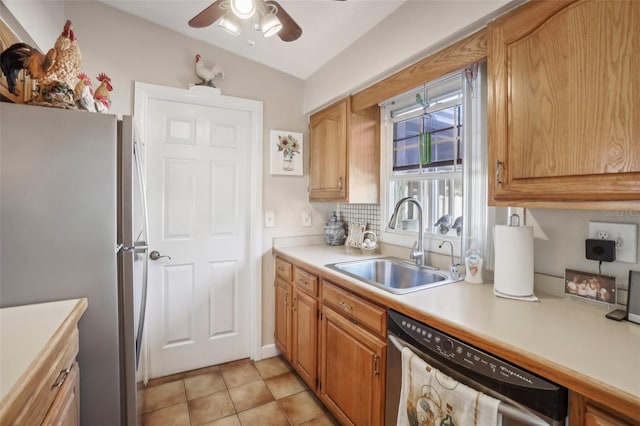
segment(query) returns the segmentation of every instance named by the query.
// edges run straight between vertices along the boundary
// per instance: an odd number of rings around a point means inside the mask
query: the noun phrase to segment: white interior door
[[[256,303],[252,295],[256,275],[252,270],[251,246],[252,192],[252,145],[253,113],[235,106],[194,104],[181,100],[148,98],[146,105],[144,130],[147,152],[147,176],[149,215],[149,252],[157,251],[162,257],[149,263],[148,335],[149,355],[149,377],[153,378],[251,356],[251,315]]]

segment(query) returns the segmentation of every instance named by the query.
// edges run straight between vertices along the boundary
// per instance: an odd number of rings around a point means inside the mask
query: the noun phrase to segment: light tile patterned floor
[[[279,356],[256,362],[247,359],[151,380],[147,387],[139,390],[139,424],[146,426],[228,426],[280,426],[298,425],[331,426],[339,425],[336,421],[326,410],[286,361]]]

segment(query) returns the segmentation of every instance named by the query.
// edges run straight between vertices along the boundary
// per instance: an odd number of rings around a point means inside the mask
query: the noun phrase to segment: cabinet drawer
[[[277,257],[275,263],[276,270],[276,274],[287,281],[291,281],[292,277],[292,264]]]
[[[360,325],[369,329],[373,332],[382,337],[386,337],[386,310],[344,290],[332,284],[327,281],[323,281],[322,298],[323,304],[332,306],[338,312],[345,316],[352,322]]]
[[[294,282],[297,288],[313,296],[317,296],[318,282],[318,277],[295,266],[294,271]]]
[[[79,334],[77,328],[70,333],[68,338],[59,351],[52,351],[51,356],[38,363],[38,371],[33,380],[25,389],[25,393],[28,395],[21,411],[11,424],[17,424],[32,425],[41,424],[60,388],[64,383],[73,365],[74,361],[79,349]]]

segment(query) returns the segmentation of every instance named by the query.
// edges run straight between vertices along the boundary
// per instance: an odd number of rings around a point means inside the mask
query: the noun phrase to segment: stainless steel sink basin
[[[329,268],[395,294],[402,294],[427,288],[452,283],[460,280],[452,278],[449,272],[429,267],[419,267],[402,259],[387,257],[335,263],[324,265]]]

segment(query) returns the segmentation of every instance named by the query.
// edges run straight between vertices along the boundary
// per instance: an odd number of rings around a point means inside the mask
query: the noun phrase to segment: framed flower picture
[[[270,159],[270,175],[303,176],[303,133],[277,130],[271,130],[269,143]]]

